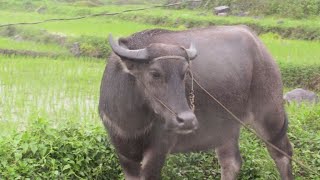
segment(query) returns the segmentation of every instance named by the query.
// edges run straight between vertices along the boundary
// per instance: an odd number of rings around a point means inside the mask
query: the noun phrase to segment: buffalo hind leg
[[[240,153],[239,148],[238,140],[233,139],[215,149],[217,154],[219,163],[221,167],[221,180],[232,180],[236,179],[241,167],[242,161]]]
[[[275,162],[279,172],[282,180],[290,180],[294,179],[292,173],[292,171],[291,160],[287,157],[273,148],[267,145],[267,146],[269,153]],[[274,145],[283,151],[288,155],[291,157],[292,157],[292,148],[289,140],[286,134],[285,136],[284,136],[277,140],[272,142],[273,146]]]
[[[271,143],[291,157],[292,157],[292,148],[289,140],[287,136],[287,130],[288,120],[285,114],[272,112],[267,114],[263,121],[256,121],[256,124],[254,124],[255,129],[258,134],[262,135],[263,138]],[[268,151],[270,155],[274,161],[280,174],[282,180],[293,180],[291,161],[290,159],[270,146],[266,144]]]

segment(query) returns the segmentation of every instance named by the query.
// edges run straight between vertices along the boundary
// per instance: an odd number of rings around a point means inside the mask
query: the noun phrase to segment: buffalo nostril
[[[184,123],[184,119],[183,119],[178,116],[176,119],[177,119],[177,122],[181,124],[182,123]]]
[[[197,127],[198,125],[198,123],[195,116],[193,112],[187,112],[189,111],[178,114],[177,118],[176,118],[178,123],[185,127],[186,128]]]

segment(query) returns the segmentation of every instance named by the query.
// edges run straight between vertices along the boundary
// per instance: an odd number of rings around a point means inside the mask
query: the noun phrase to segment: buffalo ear
[[[139,69],[141,65],[141,63],[129,60],[125,58],[122,59],[121,56],[118,61],[119,65],[119,69],[123,70],[121,71],[127,74],[131,81],[134,81],[135,80],[138,73],[139,73]]]
[[[131,62],[127,60],[123,60],[120,56],[120,60],[118,61],[121,69],[122,69],[122,71],[126,73],[131,74],[133,75],[133,71],[132,71],[134,67],[134,64]]]

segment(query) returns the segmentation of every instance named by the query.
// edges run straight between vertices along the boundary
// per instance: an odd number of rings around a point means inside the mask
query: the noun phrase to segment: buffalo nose
[[[198,122],[196,117],[194,113],[192,112],[186,111],[188,112],[183,112],[178,114],[177,116],[177,120],[179,124],[179,128],[181,129],[188,130],[197,129],[198,127]]]

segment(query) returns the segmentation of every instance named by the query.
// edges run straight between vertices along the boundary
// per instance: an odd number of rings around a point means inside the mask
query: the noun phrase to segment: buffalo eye
[[[161,73],[157,71],[151,71],[150,73],[152,77],[152,78],[156,79],[160,79],[161,77]]]

